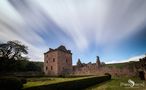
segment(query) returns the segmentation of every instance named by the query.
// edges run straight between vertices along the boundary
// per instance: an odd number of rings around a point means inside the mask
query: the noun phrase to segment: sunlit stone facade
[[[66,49],[65,46],[61,45],[62,46],[57,47],[59,48],[53,49],[50,48],[48,52],[44,53],[44,71],[46,75],[52,76],[56,76],[68,74],[71,72],[72,72],[72,55],[71,51]]]

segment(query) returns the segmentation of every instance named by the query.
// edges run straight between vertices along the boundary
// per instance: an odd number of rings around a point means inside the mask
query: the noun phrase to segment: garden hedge
[[[24,79],[21,80],[21,79],[14,77],[1,77],[0,80],[0,90],[21,90],[23,86],[23,83],[26,83],[26,80]]]
[[[111,77],[107,75],[106,76],[94,77],[86,78],[77,80],[62,82],[53,84],[38,86],[32,87],[24,89],[25,90],[81,90],[89,87],[96,84],[106,81],[111,79]]]

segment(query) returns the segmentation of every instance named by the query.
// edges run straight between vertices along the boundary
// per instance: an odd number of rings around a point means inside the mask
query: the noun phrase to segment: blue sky
[[[0,0],[0,41],[5,42],[9,40],[18,40],[25,44],[29,47],[29,53],[28,55],[31,61],[43,61],[43,53],[47,51],[50,48],[55,48],[61,45],[65,45],[67,49],[72,50],[73,56],[73,63],[74,65],[79,57],[82,62],[88,63],[89,62],[96,62],[96,56],[100,56],[101,61],[108,63],[122,62],[125,61],[134,60],[137,58],[142,57],[146,52],[146,2],[145,0]]]

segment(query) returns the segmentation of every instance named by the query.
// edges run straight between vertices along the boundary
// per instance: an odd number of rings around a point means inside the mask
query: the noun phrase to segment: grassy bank
[[[88,88],[85,90],[146,90],[146,81],[140,80],[139,78],[131,77],[114,77],[114,78],[110,80],[96,85]],[[121,82],[122,83],[128,83],[129,78],[130,79],[136,83],[139,84],[139,83],[145,86],[136,86],[132,87],[126,86],[128,87],[124,86],[121,85],[120,87]]]

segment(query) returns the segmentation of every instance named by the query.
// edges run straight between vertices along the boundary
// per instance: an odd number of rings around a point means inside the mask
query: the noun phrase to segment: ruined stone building
[[[90,63],[92,62],[86,63],[82,63],[80,59],[78,59],[77,65],[72,66],[72,55],[71,51],[66,49],[65,46],[62,45],[55,49],[50,48],[45,54],[44,52],[44,71],[46,75],[52,76],[67,75],[65,74],[76,75],[104,75],[105,73],[109,73],[113,76],[135,76],[139,70],[141,70],[140,73],[142,73],[143,78],[145,76],[146,78],[146,57],[139,60],[141,61],[137,62],[131,62],[123,63],[116,65],[109,64],[109,65],[102,62],[100,60],[99,56],[96,57],[95,63]],[[117,66],[119,65],[120,67]],[[93,61],[92,59],[91,61]]]
[[[62,45],[57,48],[55,49],[50,48],[48,52],[44,53],[44,71],[46,75],[55,76],[57,76],[67,74],[71,72],[72,72],[72,55],[71,51],[66,49],[65,46]]]
[[[73,66],[73,72],[71,72],[75,75],[96,75],[94,74],[98,71],[96,70],[100,70],[101,64],[99,57],[100,56],[97,56],[96,63],[92,63],[90,62],[86,64],[81,62],[80,58],[79,60],[78,58],[77,65]]]
[[[128,66],[130,65],[128,63],[124,65],[122,66],[124,67],[117,68],[115,64],[115,66],[113,65],[109,66],[111,65],[106,64],[103,62],[101,62],[99,56],[97,56],[96,61],[96,63],[90,63],[92,62],[86,63],[82,63],[80,59],[78,59],[77,63],[78,64],[73,66],[73,70],[72,74],[75,75],[100,75],[98,76],[103,75],[106,73],[109,73],[113,76],[135,76],[135,72],[133,71],[131,71],[131,68],[130,70]]]
[[[96,63],[92,63],[90,62],[86,64],[81,62],[81,60],[79,58],[76,66],[77,67],[82,67],[91,66],[99,68],[101,66],[101,62],[100,61],[99,56],[97,56],[96,61]]]

